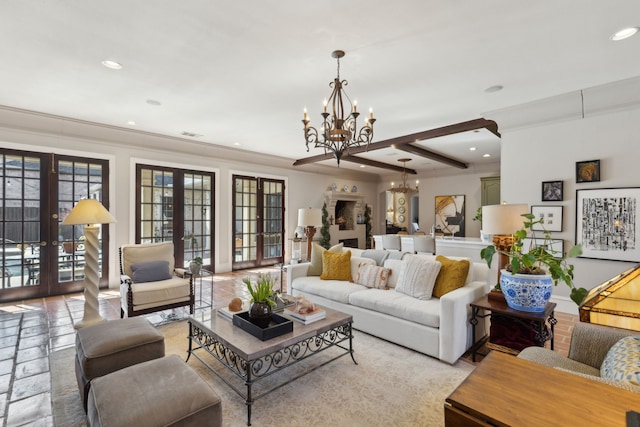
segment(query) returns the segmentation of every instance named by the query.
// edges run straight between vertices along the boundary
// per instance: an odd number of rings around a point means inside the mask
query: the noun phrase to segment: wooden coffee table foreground
[[[447,399],[444,407],[446,427],[501,426],[599,426],[626,426],[626,411],[638,410],[639,395],[635,393],[522,359],[501,352],[491,352]]]
[[[356,365],[352,343],[352,316],[329,308],[324,308],[328,314],[326,318],[307,325],[294,321],[294,331],[266,341],[260,340],[237,326],[233,325],[232,321],[219,315],[215,310],[194,314],[189,319],[189,344],[187,362],[192,354],[240,396],[245,399],[247,407],[247,425],[251,425],[251,411],[253,402],[288,383],[309,373],[345,355],[350,355]],[[253,395],[252,385],[278,371],[334,347],[344,350],[334,357],[258,394]],[[199,350],[206,351],[238,377],[246,387],[246,392],[233,382],[222,376],[195,352]]]

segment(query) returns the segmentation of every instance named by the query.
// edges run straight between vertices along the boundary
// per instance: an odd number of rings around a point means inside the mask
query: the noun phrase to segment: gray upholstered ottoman
[[[88,397],[87,421],[90,427],[105,426],[133,426],[137,427],[168,426],[222,426],[222,414],[221,399],[211,387],[189,366],[177,355],[170,356],[134,365],[93,380]]]
[[[76,337],[76,374],[79,390],[82,397],[85,410],[87,409],[87,397],[90,386],[93,379],[132,365],[161,357],[165,355],[164,339],[163,335],[143,317],[136,317],[110,321],[89,326],[78,330]]]

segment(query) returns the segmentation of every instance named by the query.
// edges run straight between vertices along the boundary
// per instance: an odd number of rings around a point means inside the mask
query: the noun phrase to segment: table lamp
[[[497,250],[505,251],[509,251],[513,243],[513,234],[522,228],[525,220],[521,215],[530,212],[527,204],[508,204],[505,203],[497,205],[482,206],[482,222],[483,232],[488,234],[493,235],[493,243]],[[501,253],[498,259],[498,281],[500,277],[500,270],[504,268],[507,263],[507,256]]]
[[[311,251],[312,239],[316,231],[315,227],[322,225],[322,213],[321,209],[308,207],[310,208],[300,208],[298,212],[298,226],[304,227],[304,232],[307,238],[307,259],[310,260],[311,258]]]
[[[116,221],[106,208],[97,199],[84,199],[79,201],[62,223],[65,225],[80,225],[84,224],[85,246],[84,291],[84,298],[85,298],[83,319],[73,325],[77,329],[105,321],[100,315],[99,310],[98,294],[99,292],[98,236],[100,228],[100,224],[115,223]]]

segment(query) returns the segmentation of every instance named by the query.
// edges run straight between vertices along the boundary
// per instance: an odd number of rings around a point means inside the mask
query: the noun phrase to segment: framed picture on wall
[[[541,220],[542,222],[533,226],[532,229],[536,231],[545,229],[548,231],[562,231],[563,215],[563,206],[531,206],[531,212],[535,217],[534,221]]]
[[[542,183],[542,201],[563,201],[563,181],[547,181]]]
[[[590,189],[576,191],[576,244],[581,244],[583,249],[582,257],[600,259],[634,262],[640,262],[640,243],[638,239],[637,231],[639,226],[638,203],[640,199],[640,187],[628,188]]]
[[[449,195],[447,196],[435,196],[435,222],[436,232],[438,230],[446,235],[450,235],[458,237],[465,237],[465,195]]]
[[[576,162],[576,183],[593,182],[600,182],[600,160],[591,160],[587,161]]]

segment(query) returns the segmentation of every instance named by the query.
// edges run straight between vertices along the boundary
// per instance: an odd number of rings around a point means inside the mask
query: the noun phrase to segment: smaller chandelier
[[[376,120],[371,109],[363,127],[358,130],[357,119],[360,114],[357,110],[357,102],[351,102],[343,87],[349,83],[345,80],[340,80],[340,58],[345,57],[345,51],[337,50],[332,53],[332,57],[337,58],[337,77],[330,84],[332,91],[328,99],[325,99],[322,116],[324,120],[318,129],[312,127],[305,107],[303,119],[304,130],[307,152],[309,151],[309,145],[313,144],[315,148],[323,148],[326,152],[331,152],[339,165],[344,152],[350,148],[370,144],[373,136],[373,125]],[[345,98],[348,105],[345,111]],[[327,112],[330,105],[331,112]]]
[[[406,162],[410,161],[410,158],[403,158],[397,160],[403,163],[403,171],[401,177],[401,182],[398,187],[395,187],[394,182],[391,183],[391,187],[388,191],[396,193],[412,193],[418,191],[419,186],[419,182],[420,181],[416,180],[415,189],[410,188],[407,182]]]

